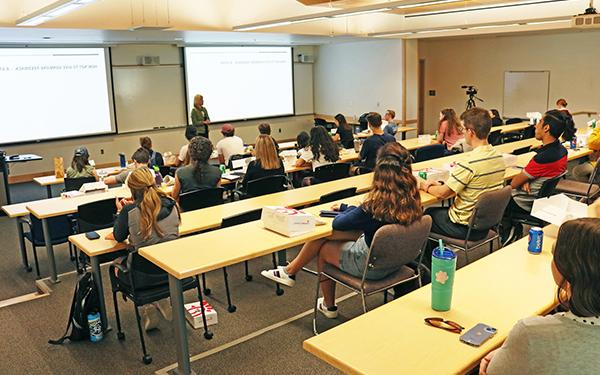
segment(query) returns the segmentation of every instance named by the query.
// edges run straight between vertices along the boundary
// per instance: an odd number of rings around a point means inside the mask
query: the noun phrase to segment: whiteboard
[[[314,114],[313,99],[313,64],[293,63],[294,73],[294,89],[295,115]]]
[[[187,125],[183,68],[178,65],[164,65],[162,66],[127,66],[113,67],[113,75],[116,115],[118,133],[123,133],[148,130],[159,128],[180,127]]]
[[[550,71],[506,71],[504,77],[503,116],[507,118],[526,118],[527,112],[539,112],[543,113],[548,109],[549,93]]]

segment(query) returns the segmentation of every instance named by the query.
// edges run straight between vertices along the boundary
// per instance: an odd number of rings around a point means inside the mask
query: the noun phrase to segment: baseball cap
[[[89,153],[86,147],[80,147],[76,149],[74,153],[74,156],[78,157],[85,156],[89,157]]]
[[[221,133],[224,134],[230,134],[234,132],[234,128],[233,125],[229,124],[224,124],[221,129]]]

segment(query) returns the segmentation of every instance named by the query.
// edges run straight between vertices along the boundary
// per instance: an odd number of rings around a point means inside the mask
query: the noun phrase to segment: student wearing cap
[[[71,165],[66,172],[66,178],[75,178],[94,177],[97,182],[99,178],[95,169],[89,162],[89,153],[86,147],[80,147],[75,150]]]
[[[234,155],[244,154],[244,144],[243,140],[239,137],[235,135],[235,128],[230,124],[224,124],[221,129],[221,132],[224,138],[217,143],[216,148],[218,153],[219,161],[222,165],[228,163],[231,156]]]
[[[211,122],[207,110],[204,106],[203,96],[199,94],[194,97],[194,106],[191,112],[191,117],[192,123],[196,128],[198,135],[202,135],[208,138],[208,126]]]

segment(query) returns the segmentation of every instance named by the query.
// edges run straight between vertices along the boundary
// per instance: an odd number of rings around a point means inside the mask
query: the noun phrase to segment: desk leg
[[[402,140],[406,140],[406,133],[408,132],[404,131],[406,132],[402,132]]]
[[[51,239],[49,231],[47,219],[41,219],[42,224],[44,240],[47,252],[47,254],[50,270],[50,278],[53,283],[57,283],[59,282],[57,274],[56,264],[54,254],[53,246],[51,242]]]
[[[175,335],[178,367],[175,371],[176,374],[182,375],[195,374],[191,370],[187,337],[186,324],[186,320],[184,314],[184,307],[182,285],[182,281],[169,274],[168,278],[169,282],[169,286],[172,308],[173,327]]]
[[[104,332],[108,332],[110,329],[108,322],[104,295],[102,278],[99,260],[97,256],[91,256],[90,259],[92,269],[93,279],[98,291],[100,308],[101,321]]]
[[[287,250],[281,250],[277,252],[278,264],[281,266],[285,266],[288,264],[287,257]]]
[[[52,198],[52,185],[47,185],[46,188],[47,192],[47,196],[48,198]]]
[[[28,259],[24,240],[23,229],[23,224],[19,217],[16,220],[17,228],[19,239],[19,243],[22,260],[24,268],[29,272],[31,271],[31,268],[28,262]]]

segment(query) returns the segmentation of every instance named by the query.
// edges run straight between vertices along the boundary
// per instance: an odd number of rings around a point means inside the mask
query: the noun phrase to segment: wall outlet
[[[104,149],[100,149],[100,154],[103,155],[104,155]]]
[[[282,131],[282,130],[280,127],[278,130],[278,133],[281,133]]]

